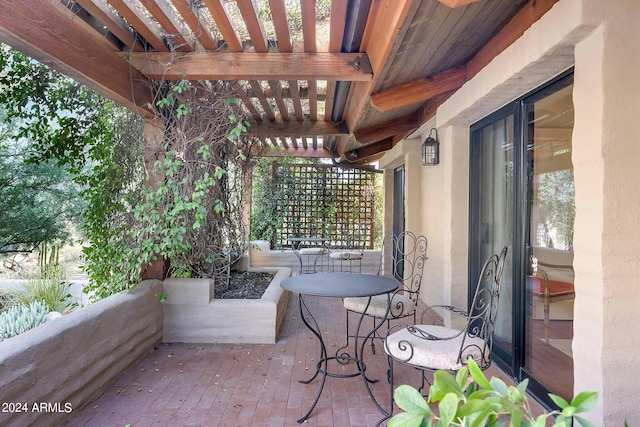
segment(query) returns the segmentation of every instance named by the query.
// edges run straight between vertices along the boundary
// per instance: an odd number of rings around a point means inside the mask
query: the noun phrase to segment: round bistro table
[[[308,411],[297,422],[302,423],[307,419],[317,404],[322,393],[327,376],[337,378],[348,378],[360,376],[363,380],[370,397],[377,407],[384,415],[388,415],[375,398],[369,384],[376,381],[366,378],[366,367],[363,357],[364,348],[367,341],[384,323],[386,316],[376,323],[374,318],[373,329],[365,335],[361,335],[360,331],[363,321],[365,309],[358,322],[352,355],[347,352],[342,352],[333,356],[329,356],[319,327],[312,313],[304,302],[304,296],[331,297],[339,298],[368,297],[369,301],[372,296],[387,294],[396,290],[399,284],[395,279],[377,275],[353,273],[318,273],[291,277],[281,281],[281,288],[298,294],[301,317],[305,325],[317,338],[320,344],[320,356],[316,367],[316,371],[310,379],[299,381],[307,385],[320,375],[321,383],[314,401]],[[358,371],[350,373],[337,373],[329,371],[329,362],[336,362],[343,365],[354,361]],[[387,311],[387,316],[390,308],[388,296]],[[357,338],[362,336],[364,337],[359,344]]]

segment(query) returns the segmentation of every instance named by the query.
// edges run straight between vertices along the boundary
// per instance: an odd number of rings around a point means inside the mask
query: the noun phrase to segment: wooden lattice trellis
[[[277,166],[274,171],[280,194],[287,194],[279,202],[283,217],[282,226],[275,235],[277,245],[288,246],[288,237],[322,237],[327,239],[332,247],[349,247],[370,249],[374,247],[375,233],[375,172],[357,169],[343,169],[330,165],[303,165]]]

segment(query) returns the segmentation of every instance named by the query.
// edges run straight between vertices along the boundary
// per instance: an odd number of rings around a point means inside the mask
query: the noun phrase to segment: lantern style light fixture
[[[439,165],[439,142],[437,139],[437,131],[434,127],[429,131],[429,135],[423,143],[422,146],[422,165],[427,166]],[[435,138],[431,136],[435,131]]]

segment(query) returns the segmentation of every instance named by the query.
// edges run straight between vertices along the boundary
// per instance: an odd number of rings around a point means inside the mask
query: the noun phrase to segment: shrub
[[[9,338],[24,332],[37,326],[45,322],[49,310],[41,303],[36,301],[29,304],[30,305],[18,304],[14,305],[1,314],[0,312],[0,338]]]
[[[394,416],[388,423],[388,427],[451,426],[474,426],[497,425],[546,427],[548,418],[555,417],[555,427],[570,427],[575,420],[584,427],[593,427],[592,423],[577,414],[592,410],[597,401],[597,392],[581,392],[570,403],[558,396],[549,395],[560,409],[534,418],[526,394],[528,381],[524,380],[516,387],[507,385],[501,380],[495,377],[488,380],[474,361],[470,358],[468,367],[458,371],[455,378],[446,371],[437,371],[434,375],[434,380],[426,400],[414,387],[402,385],[395,389],[394,399],[398,406],[405,411]],[[437,411],[433,410],[430,404],[437,405]]]
[[[50,311],[54,311],[62,313],[68,305],[69,297],[69,284],[65,279],[65,273],[60,267],[47,266],[42,268],[40,272],[35,278],[28,280],[23,290],[13,290],[8,293],[13,303],[27,305],[34,302],[40,302]]]

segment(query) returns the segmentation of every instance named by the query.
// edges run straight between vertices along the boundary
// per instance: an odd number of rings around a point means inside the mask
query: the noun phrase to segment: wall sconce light
[[[429,135],[422,145],[422,165],[427,166],[439,165],[439,142],[437,139],[437,131],[434,127],[430,131]],[[435,131],[435,138],[431,136]]]

